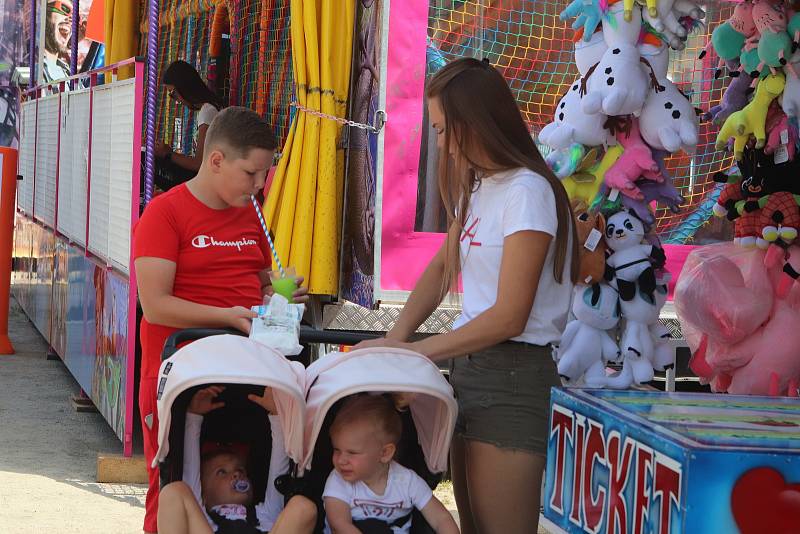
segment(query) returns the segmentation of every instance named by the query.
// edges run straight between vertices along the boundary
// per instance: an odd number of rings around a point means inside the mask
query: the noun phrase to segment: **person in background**
[[[163,74],[162,81],[168,96],[197,114],[196,129],[193,154],[184,154],[174,151],[170,145],[162,144],[154,149],[158,167],[162,167],[161,180],[156,179],[156,185],[164,191],[184,182],[197,174],[202,162],[206,135],[210,125],[223,106],[216,95],[203,80],[197,71],[188,62],[178,60],[170,64]],[[166,173],[169,177],[163,178]]]

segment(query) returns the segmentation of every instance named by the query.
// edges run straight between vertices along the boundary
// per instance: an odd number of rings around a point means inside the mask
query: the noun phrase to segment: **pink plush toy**
[[[789,157],[784,161],[789,161],[794,160],[796,151],[796,145],[798,134],[796,126],[790,122],[788,117],[776,99],[772,102],[768,111],[765,127],[767,134],[767,142],[764,149],[764,153],[768,155],[774,154],[776,150],[783,145],[786,145],[786,153],[776,155],[776,159],[779,157]]]
[[[691,368],[716,391],[739,394],[796,396],[800,382],[800,359],[797,352],[800,340],[800,284],[795,283],[800,267],[800,246],[791,246],[786,253],[782,247],[772,246],[766,252],[754,249],[738,249],[727,243],[699,248],[690,254],[676,288],[675,303],[687,340],[694,352]]]
[[[609,169],[605,175],[605,183],[609,188],[617,189],[625,195],[637,199],[642,199],[644,196],[639,188],[634,184],[638,179],[643,178],[661,183],[664,179],[654,158],[651,150],[644,142],[641,136],[637,119],[632,119],[630,129],[627,133],[621,132],[617,134],[617,141],[625,148],[619,159]]]

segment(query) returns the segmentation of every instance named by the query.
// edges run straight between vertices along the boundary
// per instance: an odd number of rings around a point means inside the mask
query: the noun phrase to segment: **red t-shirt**
[[[270,251],[253,206],[228,208],[220,210],[210,208],[201,202],[182,184],[155,198],[149,203],[134,230],[134,258],[155,257],[175,262],[176,270],[173,288],[174,296],[200,304],[223,307],[259,305],[262,301],[260,272],[270,267]],[[147,322],[143,317],[140,327],[142,350],[141,377],[146,378],[157,378],[164,341],[178,329]]]

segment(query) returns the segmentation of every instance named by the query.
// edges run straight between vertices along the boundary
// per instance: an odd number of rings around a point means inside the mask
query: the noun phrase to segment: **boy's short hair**
[[[378,432],[380,432],[387,443],[398,444],[402,433],[402,421],[391,400],[383,395],[361,394],[347,400],[337,414],[330,429],[331,436],[342,428],[354,423],[365,421],[373,424]]]
[[[212,147],[222,145],[233,158],[246,158],[250,150],[255,148],[269,150],[275,150],[277,146],[277,141],[271,126],[255,112],[247,108],[232,106],[224,109],[216,115],[209,127],[206,134],[204,149],[204,154],[210,154]]]

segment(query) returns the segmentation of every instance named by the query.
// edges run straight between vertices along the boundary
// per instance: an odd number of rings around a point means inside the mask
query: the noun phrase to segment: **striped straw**
[[[263,231],[268,241],[275,262],[282,277],[286,277],[285,271],[279,259],[277,252],[266,225],[261,208],[258,203],[255,197],[251,194],[251,200],[257,214]]]

